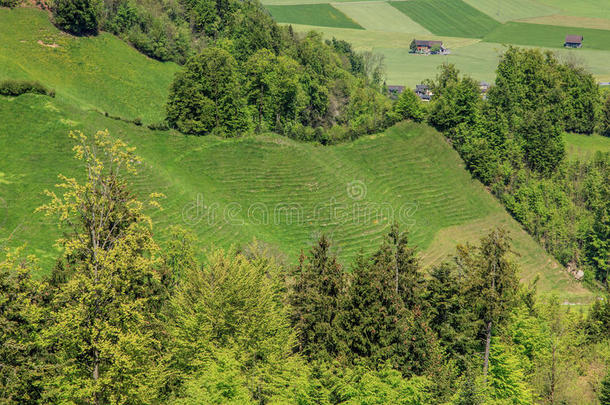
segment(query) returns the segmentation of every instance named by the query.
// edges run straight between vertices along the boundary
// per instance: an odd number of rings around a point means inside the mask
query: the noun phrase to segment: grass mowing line
[[[504,222],[527,252],[521,260],[525,276],[543,271],[543,288],[553,288],[563,298],[571,300],[577,294],[552,281],[556,277],[568,279],[559,267],[539,264],[552,259],[530,239],[518,233],[519,226],[466,170],[458,155],[437,132],[424,125],[405,124],[394,127],[382,134],[362,138],[352,143],[330,147],[298,143],[276,135],[268,135],[227,140],[210,137],[189,137],[171,132],[157,132],[106,118],[96,113],[84,111],[61,100],[31,94],[14,98],[0,97],[0,106],[4,119],[0,121],[0,159],[3,163],[0,185],[0,195],[7,203],[7,221],[0,226],[0,238],[17,228],[11,243],[15,245],[28,241],[29,251],[39,253],[47,270],[58,253],[50,247],[60,232],[52,223],[31,212],[46,200],[41,190],[54,187],[59,172],[70,176],[78,173],[78,164],[71,157],[71,143],[67,136],[69,129],[81,129],[90,134],[97,129],[108,128],[111,134],[135,146],[144,163],[141,177],[134,184],[134,193],[143,196],[155,190],[166,194],[163,212],[153,214],[157,239],[163,243],[168,225],[175,223],[188,227],[200,237],[202,246],[228,247],[232,244],[245,244],[256,238],[274,246],[292,261],[323,232],[332,238],[342,261],[348,265],[359,251],[370,252],[380,242],[393,218],[411,229],[411,240],[424,251],[431,247],[438,232],[449,227],[470,227],[481,232]],[[194,206],[199,198],[205,206],[218,206],[216,221],[205,215],[184,220],[184,210]],[[286,204],[302,207],[303,216],[299,221],[289,222],[283,213],[276,219],[276,208]],[[348,184],[356,180],[364,185],[364,192],[358,199],[348,192]],[[314,216],[315,210],[330,204],[339,209],[339,217],[326,217],[323,211]],[[268,222],[248,211],[251,206],[268,209]],[[451,233],[463,242],[483,235],[471,230],[467,233]],[[223,216],[232,203],[241,209],[231,211],[230,217]],[[392,207],[394,215],[379,210],[383,207]],[[400,209],[406,205],[410,210],[401,213]]]
[[[164,116],[164,108],[169,86],[179,66],[173,63],[161,63],[143,55],[119,39],[104,32],[98,36],[78,38],[62,33],[51,24],[46,13],[36,9],[27,8],[5,9],[0,7],[0,80],[13,79],[38,80],[48,87],[55,89],[59,98],[84,107],[131,119],[141,117],[146,123],[160,121]],[[54,44],[58,47],[44,46]]]
[[[408,1],[392,1],[390,4],[436,35],[456,37],[477,38],[481,38],[501,24],[492,18],[471,6],[460,0],[410,0]]]
[[[575,27],[556,26],[513,22],[509,22],[500,26],[495,30],[485,36],[484,41],[489,42],[557,48],[563,48],[566,35],[582,35],[584,38],[582,49],[599,50],[610,51],[610,30],[603,30]]]
[[[508,1],[504,0],[463,0],[468,4],[498,21],[503,22],[527,18],[551,15],[559,13],[559,9],[548,5],[543,4],[539,1],[533,0],[512,0]]]
[[[331,3],[331,5],[342,12],[367,30],[397,32],[410,33],[424,35],[432,35],[429,31],[409,18],[408,16],[403,13],[397,12],[397,10],[386,2],[345,2],[341,3]]]
[[[297,5],[269,5],[265,6],[277,22],[283,23],[306,24],[314,25],[322,27],[332,27],[358,29],[363,29],[361,26],[337,9],[328,4],[301,4]]]

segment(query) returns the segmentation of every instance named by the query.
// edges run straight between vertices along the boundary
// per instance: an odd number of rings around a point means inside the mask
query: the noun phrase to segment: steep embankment
[[[0,239],[11,235],[10,245],[28,244],[30,250],[40,256],[47,272],[57,254],[52,245],[59,232],[53,221],[32,212],[46,200],[41,191],[57,183],[57,174],[78,175],[77,163],[73,160],[68,132],[77,128],[89,134],[104,128],[135,146],[143,159],[142,174],[134,182],[134,191],[141,195],[157,190],[167,195],[164,212],[154,214],[158,238],[162,241],[170,224],[180,224],[195,231],[205,246],[243,244],[258,238],[284,252],[292,262],[322,232],[331,237],[341,259],[348,264],[360,251],[369,252],[379,244],[391,221],[410,229],[412,242],[420,247],[425,265],[433,265],[452,253],[456,243],[473,242],[494,226],[502,225],[512,231],[524,281],[540,275],[540,291],[555,292],[571,302],[586,302],[591,296],[531,239],[477,181],[473,181],[456,153],[440,134],[425,125],[401,124],[379,135],[362,138],[353,143],[330,147],[298,143],[279,136],[271,135],[225,140],[212,137],[188,137],[172,132],[157,132],[102,116],[92,108],[132,118],[139,115],[155,121],[162,116],[162,106],[175,66],[149,60],[108,34],[98,38],[65,38],[64,48],[50,48],[34,42],[36,30],[44,30],[45,35],[62,36],[33,10],[0,10],[0,36],[4,43],[0,61],[0,78],[34,78],[57,90],[57,98],[29,95],[12,98],[0,97]],[[12,24],[25,25],[19,15],[35,16],[29,33],[5,29]],[[6,54],[13,43],[22,44],[27,55]],[[77,48],[80,63],[74,63]]]

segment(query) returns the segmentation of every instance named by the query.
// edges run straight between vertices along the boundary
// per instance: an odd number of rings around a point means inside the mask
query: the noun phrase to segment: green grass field
[[[560,11],[557,8],[547,5],[535,0],[512,0],[508,1],[504,0],[464,0],[464,2],[493,18],[498,21],[505,22],[513,20],[543,16],[556,14]]]
[[[63,101],[43,96],[24,95],[17,98],[0,98],[0,153],[1,169],[0,194],[4,207],[0,236],[12,235],[11,245],[28,242],[29,250],[41,256],[43,264],[49,267],[57,253],[51,246],[59,231],[50,220],[32,212],[46,200],[41,191],[54,186],[58,172],[71,176],[78,173],[67,134],[72,129],[81,129],[90,134],[95,130],[108,128],[112,134],[136,146],[143,161],[142,175],[134,181],[134,189],[140,196],[158,190],[166,195],[163,212],[154,215],[158,239],[162,240],[169,224],[181,224],[192,229],[207,247],[247,243],[255,239],[265,241],[295,260],[299,252],[323,233],[331,237],[342,261],[349,263],[359,251],[369,252],[380,242],[390,223],[395,220],[410,229],[412,241],[422,249],[426,265],[435,264],[452,253],[455,243],[473,242],[494,226],[503,225],[511,231],[518,251],[522,254],[523,278],[528,281],[540,273],[542,291],[555,291],[565,299],[575,302],[586,302],[590,294],[567,276],[559,265],[532,240],[479,183],[471,178],[457,154],[439,133],[424,125],[407,124],[392,128],[383,134],[363,138],[353,143],[330,147],[299,143],[274,135],[225,140],[212,137],[189,137],[170,132],[155,132],[72,106]],[[197,201],[211,210],[197,213]]]
[[[277,22],[283,23],[306,24],[310,24],[322,27],[333,27],[344,28],[361,29],[363,28],[340,11],[329,4],[302,4],[300,5],[282,5],[274,6],[270,5],[266,7]]]
[[[342,3],[333,3],[332,6],[339,10],[356,22],[365,29],[371,31],[380,31],[410,33],[425,35],[432,34],[426,29],[409,18],[406,14],[399,12],[393,7],[386,2],[344,2]]]
[[[561,14],[567,15],[610,19],[610,7],[607,0],[537,0],[538,2],[561,10]]]
[[[410,0],[408,1],[396,1],[390,2],[390,4],[436,35],[473,38],[481,38],[501,24],[487,15],[460,0]]]
[[[583,49],[602,50],[610,51],[610,30],[602,30],[574,27],[555,26],[536,24],[510,22],[500,26],[495,30],[485,36],[484,40],[488,42],[536,46],[554,48],[562,48],[565,40],[565,36],[569,34],[584,36]]]
[[[97,37],[77,38],[58,31],[49,21],[47,14],[38,10],[26,8],[6,9],[0,8],[0,79],[37,79],[47,86],[56,90],[58,99],[65,100],[85,108],[95,109],[128,118],[140,117],[146,122],[160,121],[163,117],[163,107],[173,75],[179,68],[175,63],[160,63],[141,54],[114,36],[103,33]]]
[[[610,137],[606,137],[598,135],[586,135],[569,133],[564,135],[564,139],[569,159],[590,159],[598,152],[610,153]]]

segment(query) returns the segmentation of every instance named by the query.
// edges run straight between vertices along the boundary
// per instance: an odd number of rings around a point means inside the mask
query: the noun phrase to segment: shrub
[[[34,81],[7,80],[0,82],[0,95],[9,96],[18,96],[22,94],[29,93],[48,95],[51,97],[55,97],[55,91],[47,89],[46,87],[39,82]]]
[[[6,7],[13,8],[17,6],[21,3],[21,0],[0,0],[0,7]]]
[[[97,12],[94,3],[90,0],[55,0],[52,9],[56,25],[61,29],[75,35],[96,35],[98,31],[98,21]]]

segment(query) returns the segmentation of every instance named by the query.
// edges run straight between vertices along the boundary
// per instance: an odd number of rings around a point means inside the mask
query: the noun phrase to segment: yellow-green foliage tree
[[[71,136],[76,142],[74,149],[76,158],[84,163],[85,182],[60,175],[62,195],[47,191],[51,201],[38,209],[48,215],[57,215],[66,235],[57,242],[63,249],[63,259],[69,269],[70,276],[53,294],[48,309],[48,324],[41,336],[50,351],[49,362],[54,365],[54,372],[45,378],[45,397],[48,402],[75,403],[150,403],[155,394],[152,382],[156,376],[156,364],[160,350],[159,332],[160,326],[155,315],[162,287],[158,271],[157,246],[153,240],[151,219],[144,213],[145,205],[127,191],[125,175],[135,175],[139,160],[132,149],[120,141],[112,139],[107,132],[97,132],[92,139],[79,132],[72,132]],[[160,195],[151,195],[151,204],[158,206],[155,198]]]

